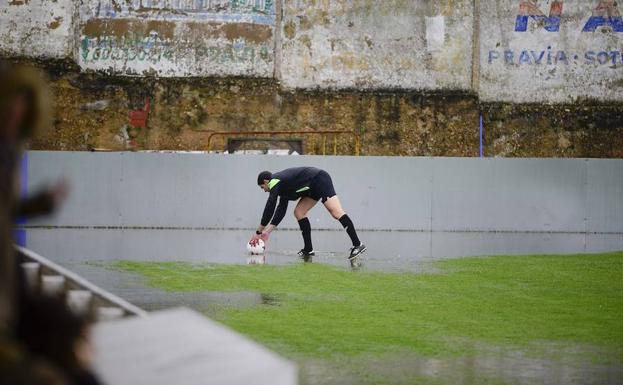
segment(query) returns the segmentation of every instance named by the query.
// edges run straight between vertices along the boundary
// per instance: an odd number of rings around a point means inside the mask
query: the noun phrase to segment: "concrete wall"
[[[274,70],[275,20],[275,3],[271,0],[216,0],[206,1],[184,0],[134,0],[125,2],[112,0],[87,0],[80,9],[79,38],[76,44],[79,49],[77,61],[83,70],[101,70],[114,74],[127,75],[190,76],[239,76],[272,77]]]
[[[621,45],[623,34],[623,20],[621,16],[621,8],[616,1],[596,1],[574,0],[538,2],[533,1],[497,0],[494,7],[487,1],[480,1],[480,86],[478,90],[481,100],[486,101],[568,103],[580,99],[595,99],[600,101],[623,100],[623,49]]]
[[[438,1],[304,0],[86,0],[79,3],[66,0],[10,0],[0,7],[0,52],[6,56],[69,58],[77,62],[82,70],[94,70],[121,75],[193,77],[218,76],[274,77],[287,89],[346,89],[369,90],[403,89],[421,91],[468,91],[477,93],[484,102],[534,103],[569,103],[590,99],[602,102],[623,102],[623,57],[621,43],[623,24],[620,5],[614,0],[555,0]]]
[[[565,159],[521,159],[348,157],[207,155],[203,153],[117,153],[39,152],[28,152],[28,177],[30,190],[60,176],[68,177],[73,186],[70,199],[58,216],[30,223],[47,226],[69,226],[253,228],[258,225],[267,195],[255,185],[256,174],[263,169],[277,170],[298,165],[312,165],[325,169],[332,175],[335,187],[345,209],[361,229],[384,230],[553,232],[568,233],[623,233],[623,160]],[[321,207],[315,207],[310,215],[313,228],[340,229],[340,225]],[[292,214],[292,202],[281,228],[298,228]]]
[[[473,22],[473,3],[469,0],[447,2],[425,1],[372,1],[366,0],[334,1],[297,0],[284,2],[283,13],[281,75],[285,86],[293,88],[350,88],[365,89],[388,88],[438,90],[443,89],[466,90],[471,89],[471,69]]]
[[[33,57],[56,58],[63,58],[72,56],[73,38],[73,17],[75,10],[74,0],[7,0],[0,5],[0,55],[12,56],[16,55]]]

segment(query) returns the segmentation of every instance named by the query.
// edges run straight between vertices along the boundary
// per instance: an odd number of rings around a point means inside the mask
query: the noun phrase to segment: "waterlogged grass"
[[[212,310],[210,316],[286,355],[311,358],[352,357],[363,354],[382,355],[408,351],[425,357],[469,354],[475,343],[532,350],[542,342],[595,347],[612,352],[615,361],[623,359],[623,252],[605,254],[552,256],[522,256],[455,259],[437,262],[435,273],[414,273],[356,272],[321,264],[304,264],[284,266],[208,265],[193,265],[186,263],[137,262],[120,261],[115,268],[137,273],[146,278],[148,285],[170,291],[251,291],[263,294],[270,301],[250,307],[222,306]]]

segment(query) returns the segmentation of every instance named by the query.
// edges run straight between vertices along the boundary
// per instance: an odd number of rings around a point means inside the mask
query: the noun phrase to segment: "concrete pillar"
[[[25,285],[28,291],[32,292],[36,292],[39,288],[40,280],[40,264],[36,262],[25,262],[20,264],[23,271],[24,281],[25,279]]]
[[[69,290],[67,293],[67,299],[66,297],[67,304],[72,311],[77,314],[82,315],[87,314],[90,309],[90,306],[93,295],[89,290]]]
[[[43,294],[48,295],[55,296],[59,296],[63,294],[65,290],[65,277],[58,275],[43,275],[41,279],[41,289]]]
[[[97,308],[96,318],[97,317],[97,322],[108,321],[122,318],[124,315],[124,309],[117,307],[108,307],[102,306]]]

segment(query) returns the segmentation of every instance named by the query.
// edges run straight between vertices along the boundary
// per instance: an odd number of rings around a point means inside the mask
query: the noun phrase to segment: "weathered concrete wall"
[[[368,89],[388,88],[438,90],[442,89],[465,90],[471,89],[471,75],[473,20],[473,3],[468,0],[439,2],[435,1],[407,1],[401,0],[381,1],[359,0],[297,0],[283,2],[281,77],[284,85],[293,88],[345,88]]]
[[[10,0],[0,8],[0,54],[8,56],[74,59],[82,70],[95,70],[118,75],[183,77],[236,76],[276,78],[285,89],[333,89],[380,90],[397,89],[431,92],[475,92],[483,102],[534,103],[573,103],[588,99],[603,102],[623,102],[623,57],[621,43],[623,28],[620,6],[615,0],[553,0],[549,1],[519,0],[474,1],[462,0],[443,2],[430,1],[312,0],[86,0],[79,3],[66,0]]]
[[[480,1],[480,86],[477,92],[483,101],[509,102],[520,103],[527,102],[568,103],[583,99],[593,99],[601,101],[623,101],[623,95],[623,21],[621,17],[621,7],[615,0],[601,0],[595,1],[575,0],[557,1],[497,0],[494,7],[489,1]]]
[[[57,58],[64,58],[72,55],[73,40],[73,17],[75,9],[73,0],[6,0],[0,7],[0,56],[12,56],[16,55],[34,57]]]
[[[40,66],[50,72],[56,103],[54,129],[41,134],[31,145],[34,150],[86,150],[94,148],[121,150],[224,150],[228,135],[215,136],[207,143],[211,131],[280,131],[279,138],[302,138],[306,154],[355,154],[353,134],[333,136],[286,134],[292,130],[344,130],[361,136],[361,155],[473,156],[479,155],[479,114],[484,116],[484,156],[533,157],[623,157],[623,95],[620,45],[623,30],[616,3],[596,0],[585,5],[578,1],[564,2],[558,32],[548,9],[559,2],[539,2],[537,8],[549,16],[532,16],[529,0],[475,1],[432,2],[428,1],[286,1],[282,16],[280,1],[259,0],[161,1],[85,1],[76,9],[75,28],[70,27],[72,15],[68,1],[15,0],[0,6],[1,27],[0,56],[20,56],[23,62]],[[46,30],[33,15],[55,19],[60,11],[67,14],[56,29]],[[472,44],[479,48],[472,69]],[[65,27],[64,38],[50,39]],[[31,18],[21,24],[14,21],[25,15]],[[605,5],[604,11],[590,11],[599,4]],[[470,6],[479,4],[474,15]],[[580,32],[587,26],[595,31]]]
[[[273,0],[213,0],[209,1],[169,0],[152,1],[144,0],[121,1],[111,0],[89,0],[80,8],[79,47],[77,61],[83,70],[102,70],[112,74],[129,75],[149,75],[187,77],[208,76],[239,76],[272,77],[274,72],[275,20],[275,5]]]

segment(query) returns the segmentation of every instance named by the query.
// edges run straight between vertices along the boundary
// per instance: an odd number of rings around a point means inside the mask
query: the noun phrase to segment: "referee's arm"
[[[262,229],[269,223],[274,214],[278,196],[277,192],[273,190],[270,191],[270,194],[266,202],[261,221],[261,225]]]
[[[281,197],[279,204],[270,224],[275,227],[277,227],[284,217],[287,210],[288,204],[288,199],[285,197]]]

